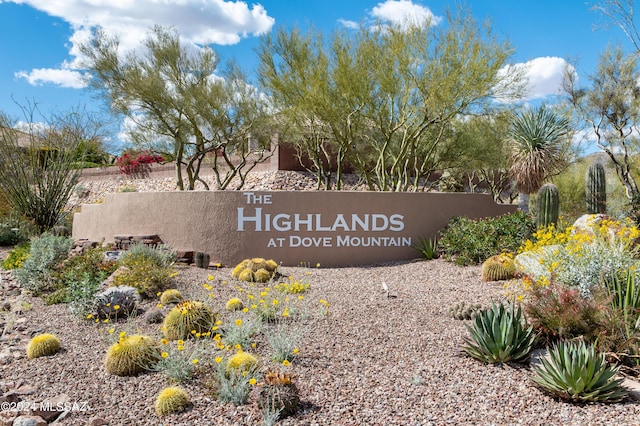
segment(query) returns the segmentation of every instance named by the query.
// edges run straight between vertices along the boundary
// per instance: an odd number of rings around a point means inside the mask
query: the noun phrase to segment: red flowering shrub
[[[594,342],[599,337],[607,333],[610,314],[608,304],[599,304],[595,299],[582,296],[578,289],[552,283],[546,287],[537,287],[532,290],[532,297],[524,306],[524,311],[529,321],[547,342],[570,339],[582,336],[586,342]]]
[[[116,158],[115,163],[119,168],[121,174],[136,176],[141,177],[147,176],[150,171],[150,164],[155,163],[160,163],[164,162],[164,158],[162,156],[146,151],[139,151],[125,150],[121,156]]]

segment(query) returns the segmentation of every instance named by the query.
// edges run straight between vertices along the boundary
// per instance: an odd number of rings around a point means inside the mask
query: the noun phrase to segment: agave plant
[[[467,326],[472,338],[465,338],[465,346],[463,350],[470,356],[481,361],[491,363],[502,363],[510,361],[523,361],[527,359],[536,336],[531,325],[526,329],[520,306],[516,308],[512,304],[508,309],[502,304],[493,303],[490,307],[476,313],[474,321],[471,326]]]
[[[542,358],[540,364],[533,366],[533,373],[532,380],[542,389],[558,397],[574,401],[587,402],[619,402],[627,396],[629,391],[621,385],[623,378],[615,379],[619,367],[612,367],[606,362],[604,354],[597,353],[592,344],[586,345],[583,341],[577,342],[565,342],[561,341],[550,348],[547,356]]]

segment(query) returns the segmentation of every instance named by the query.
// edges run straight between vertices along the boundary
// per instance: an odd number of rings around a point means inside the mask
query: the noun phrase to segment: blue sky
[[[432,17],[435,23],[442,18],[447,8],[455,7],[455,2],[438,0],[264,0],[260,3],[218,0],[0,0],[0,110],[20,119],[20,111],[13,98],[19,103],[36,102],[45,114],[79,108],[94,111],[102,107],[94,94],[85,89],[80,78],[83,69],[78,69],[77,43],[86,38],[92,28],[98,25],[118,34],[124,48],[134,48],[153,24],[172,26],[190,42],[210,44],[224,59],[235,58],[251,76],[256,64],[254,49],[258,44],[260,35],[269,33],[279,26],[307,28],[311,25],[327,33],[337,28],[362,23],[371,23],[377,19],[392,21],[408,16]],[[467,3],[476,21],[491,20],[493,30],[499,37],[510,41],[516,50],[512,62],[527,68],[530,85],[529,97],[533,102],[543,100],[557,92],[563,67],[568,59],[578,59],[578,75],[585,78],[595,70],[598,56],[609,44],[629,45],[622,32],[617,27],[603,28],[604,18],[582,0],[485,0]]]

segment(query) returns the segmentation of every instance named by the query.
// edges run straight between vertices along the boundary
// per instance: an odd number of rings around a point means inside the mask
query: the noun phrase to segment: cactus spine
[[[556,225],[559,215],[559,196],[558,189],[554,184],[548,183],[540,188],[538,192],[538,215],[537,220],[539,228],[547,227],[551,225]]]
[[[587,213],[590,214],[606,214],[606,183],[604,166],[599,163],[594,163],[589,166],[585,182],[586,205]]]

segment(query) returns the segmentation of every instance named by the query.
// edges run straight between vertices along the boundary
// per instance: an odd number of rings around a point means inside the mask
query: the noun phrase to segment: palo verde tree
[[[640,211],[640,193],[637,182],[632,173],[632,156],[638,153],[638,144],[637,135],[640,130],[640,95],[638,62],[636,53],[625,55],[620,47],[607,49],[601,56],[596,72],[590,78],[590,87],[579,87],[576,74],[570,70],[565,71],[564,88],[569,102],[580,119],[585,123],[595,136],[598,148],[607,155],[612,162],[618,177],[624,186],[634,212]]]
[[[479,26],[465,9],[448,15],[446,24],[437,26],[428,21],[411,25],[380,25],[373,28],[362,26],[359,31],[337,31],[327,38],[313,30],[305,34],[298,30],[288,31],[281,29],[273,36],[265,37],[260,48],[260,82],[279,110],[297,129],[296,134],[308,136],[292,141],[308,158],[316,158],[318,163],[328,155],[335,161],[338,173],[335,188],[340,189],[340,169],[347,162],[373,190],[394,191],[419,190],[431,172],[443,168],[453,123],[461,117],[470,114],[485,113],[497,105],[491,102],[497,98],[517,98],[522,91],[523,81],[519,68],[506,66],[512,50],[508,44],[497,41],[487,25]]]
[[[33,106],[22,107],[27,122],[18,128],[17,121],[4,113],[0,114],[0,192],[11,208],[19,214],[32,220],[41,233],[57,225],[68,213],[67,204],[78,181],[80,170],[73,167],[75,163],[84,159],[85,145],[88,140],[97,141],[99,127],[90,116],[77,111],[66,114],[60,114],[48,120],[35,120],[37,108]]]
[[[238,190],[243,184],[248,172],[271,155],[271,128],[266,104],[255,88],[248,84],[238,67],[231,65],[220,71],[216,53],[209,47],[188,46],[181,43],[179,34],[175,30],[156,26],[147,35],[142,52],[132,52],[125,55],[120,55],[118,38],[99,29],[91,40],[81,46],[90,76],[90,86],[105,94],[113,110],[126,116],[135,123],[134,140],[150,143],[170,141],[171,151],[168,156],[176,160],[177,185],[179,189],[193,190],[197,181],[209,190],[208,184],[199,176],[201,168],[210,158],[218,189],[226,189],[235,177],[239,178]]]

